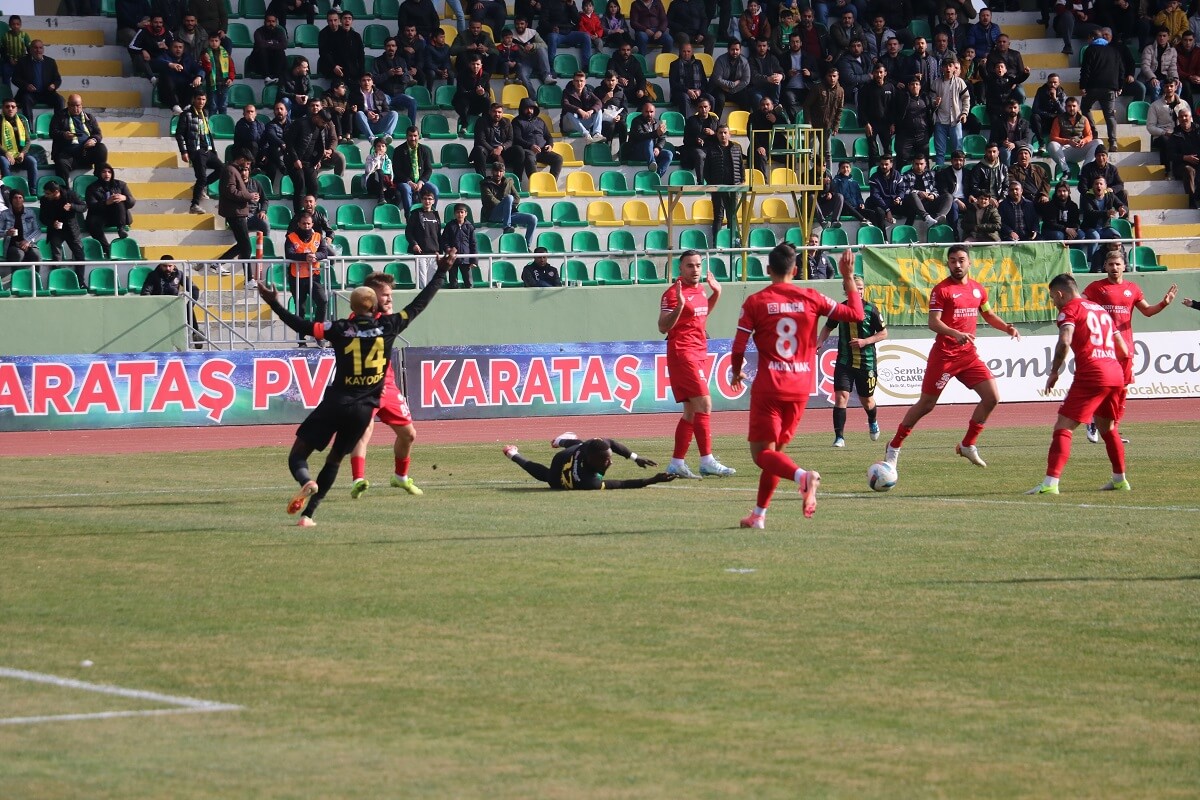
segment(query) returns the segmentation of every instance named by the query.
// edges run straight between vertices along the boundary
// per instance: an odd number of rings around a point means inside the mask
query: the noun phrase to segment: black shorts
[[[375,409],[373,405],[361,402],[348,404],[322,401],[299,426],[296,433],[297,437],[309,444],[316,450],[323,451],[336,436],[335,449],[340,450],[343,455],[350,452],[372,422]]]
[[[860,398],[872,397],[877,383],[877,376],[874,369],[860,368],[855,368],[841,364],[835,364],[834,385],[835,391],[844,391],[849,392],[852,388]]]

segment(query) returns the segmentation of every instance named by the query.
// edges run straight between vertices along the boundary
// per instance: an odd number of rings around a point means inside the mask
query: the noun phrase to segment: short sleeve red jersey
[[[1102,306],[1083,298],[1075,298],[1061,309],[1056,323],[1060,328],[1071,324],[1074,328],[1070,346],[1075,357],[1074,383],[1105,387],[1124,386],[1124,370],[1117,360],[1114,340],[1116,325],[1113,319]]]
[[[703,359],[707,353],[706,322],[709,308],[704,283],[693,287],[683,286],[683,310],[675,325],[667,333],[667,352],[672,358]],[[676,290],[677,283],[672,283],[661,297],[660,312],[672,312],[677,305]]]
[[[1113,319],[1117,330],[1124,339],[1132,355],[1133,349],[1132,313],[1134,307],[1145,298],[1140,285],[1129,282],[1114,283],[1106,278],[1090,283],[1083,291],[1083,297],[1103,307]]]
[[[751,335],[758,353],[757,373],[751,389],[756,396],[768,396],[783,400],[803,400],[808,398],[813,388],[817,328],[820,316],[828,316],[838,304],[831,298],[815,290],[788,283],[773,284],[745,299],[737,326],[739,330]]]
[[[956,331],[975,335],[977,327],[979,313],[989,310],[987,290],[983,285],[968,277],[963,284],[948,278],[937,284],[930,293],[929,306],[930,313],[939,313],[942,322]],[[935,349],[939,349],[949,359],[975,352],[974,342],[959,343],[949,336],[938,333],[935,339]]]

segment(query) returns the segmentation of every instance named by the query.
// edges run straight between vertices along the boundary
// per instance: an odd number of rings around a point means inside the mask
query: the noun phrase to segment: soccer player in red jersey
[[[1134,382],[1132,370],[1133,337],[1132,326],[1132,309],[1136,308],[1143,316],[1151,317],[1159,313],[1173,301],[1178,290],[1177,285],[1172,284],[1160,302],[1152,306],[1146,301],[1140,285],[1122,280],[1126,266],[1124,253],[1119,248],[1111,251],[1106,255],[1104,265],[1107,277],[1089,284],[1083,291],[1083,297],[1103,307],[1115,321],[1118,332],[1125,341],[1129,356],[1122,363],[1127,387]],[[1092,443],[1099,441],[1096,422],[1089,422],[1086,427],[1087,440]],[[1122,392],[1120,416],[1123,416],[1126,392]]]
[[[976,442],[989,416],[999,401],[997,386],[991,373],[977,353],[974,343],[979,315],[994,329],[1005,331],[1014,339],[1020,339],[1017,329],[1004,321],[990,309],[986,287],[970,278],[970,261],[967,246],[955,244],[948,249],[947,262],[950,275],[931,290],[929,302],[928,327],[937,335],[927,360],[920,398],[907,411],[885,453],[885,461],[896,467],[902,444],[922,418],[935,408],[941,393],[953,377],[979,395],[980,400],[971,416],[966,436],[956,448],[958,454],[980,467],[987,467],[977,450]]]
[[[1047,392],[1054,388],[1069,351],[1075,355],[1074,379],[1059,410],[1049,451],[1046,475],[1042,483],[1025,494],[1059,494],[1059,478],[1069,458],[1073,431],[1084,420],[1094,418],[1105,443],[1112,466],[1112,480],[1103,489],[1129,491],[1131,487],[1125,475],[1124,446],[1115,429],[1123,409],[1126,363],[1130,356],[1124,336],[1117,335],[1118,324],[1103,307],[1081,296],[1074,278],[1069,274],[1060,274],[1049,282],[1050,298],[1059,312],[1057,320],[1059,335],[1046,385]]]
[[[392,487],[402,489],[412,496],[422,496],[423,492],[408,474],[411,458],[411,451],[416,435],[406,398],[399,392],[394,375],[394,366],[390,361],[384,377],[384,384],[376,417],[391,428],[395,434],[393,449],[394,459],[394,472],[390,483]],[[357,500],[371,485],[365,476],[367,447],[374,431],[371,424],[351,454],[351,466],[353,478],[351,497]],[[379,300],[377,308],[384,314],[392,314],[392,293],[394,277],[386,273],[372,273],[363,281],[363,285],[374,290]]]
[[[732,476],[736,471],[721,464],[712,453],[710,419],[712,404],[705,372],[708,360],[706,325],[707,316],[720,299],[721,286],[710,272],[706,281],[702,279],[701,254],[694,250],[688,250],[680,257],[680,276],[662,295],[658,328],[667,338],[667,365],[672,391],[676,401],[683,404],[683,411],[676,428],[674,452],[666,472],[680,477],[697,479],[706,476]],[[694,434],[701,457],[698,475],[692,472],[684,460]],[[703,281],[712,292],[706,298]]]
[[[812,392],[819,318],[823,315],[836,322],[858,322],[864,318],[862,300],[854,284],[854,258],[850,250],[844,251],[838,265],[848,303],[842,304],[815,290],[794,285],[796,250],[786,242],[775,247],[767,257],[771,285],[749,296],[743,304],[732,348],[732,386],[737,390],[747,378],[742,370],[747,343],[752,336],[758,353],[757,373],[752,384],[748,436],[752,458],[761,470],[755,509],[739,523],[744,528],[765,529],[765,516],[773,494],[781,479],[795,480],[803,499],[803,516],[812,518],[816,508],[816,492],[821,477],[816,470],[804,470],[782,452],[793,436]]]

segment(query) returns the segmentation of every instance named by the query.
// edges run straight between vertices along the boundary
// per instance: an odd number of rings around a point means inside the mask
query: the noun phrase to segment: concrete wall
[[[182,351],[188,348],[184,300],[178,297],[149,296],[133,298],[108,298],[86,297],[0,299],[0,355],[21,355],[162,352]]]

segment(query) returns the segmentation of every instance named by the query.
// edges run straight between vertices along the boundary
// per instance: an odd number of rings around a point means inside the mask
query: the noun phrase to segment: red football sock
[[[1107,433],[1101,433],[1112,467],[1114,473],[1120,474],[1125,472],[1125,460],[1124,445],[1117,429],[1115,426]]]
[[[675,442],[673,454],[673,458],[684,459],[687,454],[693,434],[693,422],[688,421],[681,417],[678,422],[675,434]]]
[[[763,471],[781,479],[794,480],[795,473],[798,467],[790,457],[781,452],[773,450],[765,450],[758,455],[757,464]]]
[[[712,455],[710,419],[710,414],[696,412],[693,418],[693,425],[695,437],[699,452],[702,457]]]
[[[404,458],[395,458],[394,460],[395,474],[401,476],[407,476],[411,460],[408,456]]]
[[[1070,456],[1073,433],[1071,429],[1054,429],[1051,445],[1049,449],[1046,474],[1051,477],[1057,478],[1061,476],[1063,470]]]
[[[759,508],[767,509],[777,487],[780,482],[780,478],[763,470],[760,474],[756,504]]]
[[[351,467],[353,480],[358,480],[365,477],[365,465],[366,461],[365,457],[353,456],[351,458]]]
[[[895,448],[900,448],[905,440],[912,432],[914,428],[902,425],[901,425],[898,427],[895,435],[889,444],[890,447]]]
[[[978,423],[973,420],[969,421],[967,433],[961,444],[965,447],[974,446],[984,427],[984,423]]]

